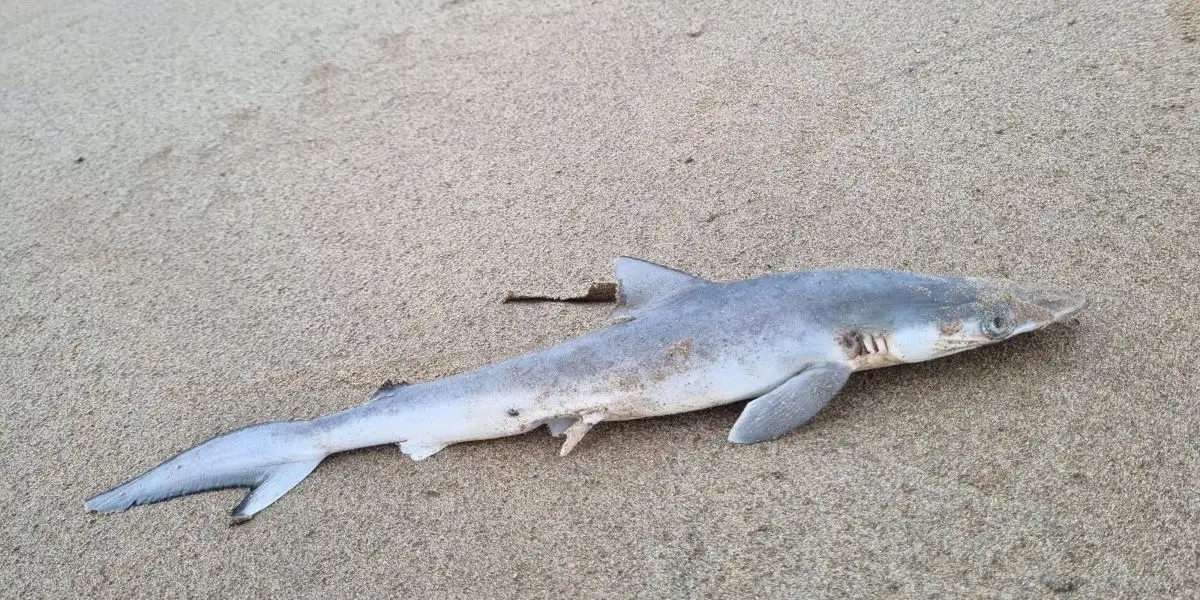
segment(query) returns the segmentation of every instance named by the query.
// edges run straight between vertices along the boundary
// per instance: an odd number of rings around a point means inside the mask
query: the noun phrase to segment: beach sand
[[[1200,333],[1200,3],[1150,2],[672,2],[667,4],[305,1],[174,3],[65,0],[0,6],[0,506],[0,597],[824,598],[845,597],[1195,597],[1200,587],[1200,379],[1195,361]],[[360,403],[385,379],[432,379],[571,338],[606,323],[606,305],[502,304],[504,292],[565,294],[611,279],[611,262],[626,253],[720,280],[824,266],[873,266],[1044,282],[1083,290],[1093,302],[1078,322],[943,360],[858,374],[814,423],[775,442],[735,448],[724,440],[741,407],[597,427],[566,460],[546,433],[452,447],[420,463],[389,446],[336,456],[248,525],[227,526],[239,491],[210,493],[103,517],[84,512],[83,500],[214,434],[256,421],[313,416]]]

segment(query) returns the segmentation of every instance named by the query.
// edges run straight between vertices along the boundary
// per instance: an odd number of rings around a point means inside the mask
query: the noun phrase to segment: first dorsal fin
[[[617,306],[613,315],[618,318],[631,318],[657,305],[684,290],[708,283],[707,281],[684,272],[633,257],[623,256],[617,260],[614,266],[615,276],[618,282]]]

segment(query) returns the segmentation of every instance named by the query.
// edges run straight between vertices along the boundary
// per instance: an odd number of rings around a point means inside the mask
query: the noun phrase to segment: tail
[[[233,488],[252,488],[231,513],[234,523],[246,522],[256,513],[273,503],[312,472],[328,453],[316,443],[311,421],[285,421],[265,423],[242,428],[217,436],[183,452],[136,478],[87,500],[84,504],[89,511],[103,513],[124,511],[134,506],[154,503],[206,491]]]

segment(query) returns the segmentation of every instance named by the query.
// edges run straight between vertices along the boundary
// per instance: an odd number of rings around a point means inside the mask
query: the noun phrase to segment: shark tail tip
[[[87,511],[100,514],[121,512],[136,506],[151,504],[202,492],[234,488],[251,488],[230,515],[235,522],[244,522],[277,500],[312,472],[325,457],[326,452],[312,444],[306,422],[273,422],[239,429],[213,438],[179,454],[135,478],[86,500],[83,505]]]

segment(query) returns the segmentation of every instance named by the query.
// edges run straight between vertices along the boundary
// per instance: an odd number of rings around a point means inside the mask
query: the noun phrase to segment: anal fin
[[[408,440],[398,444],[401,451],[415,461],[419,461],[434,455],[446,447],[448,444],[441,442],[413,440]]]

